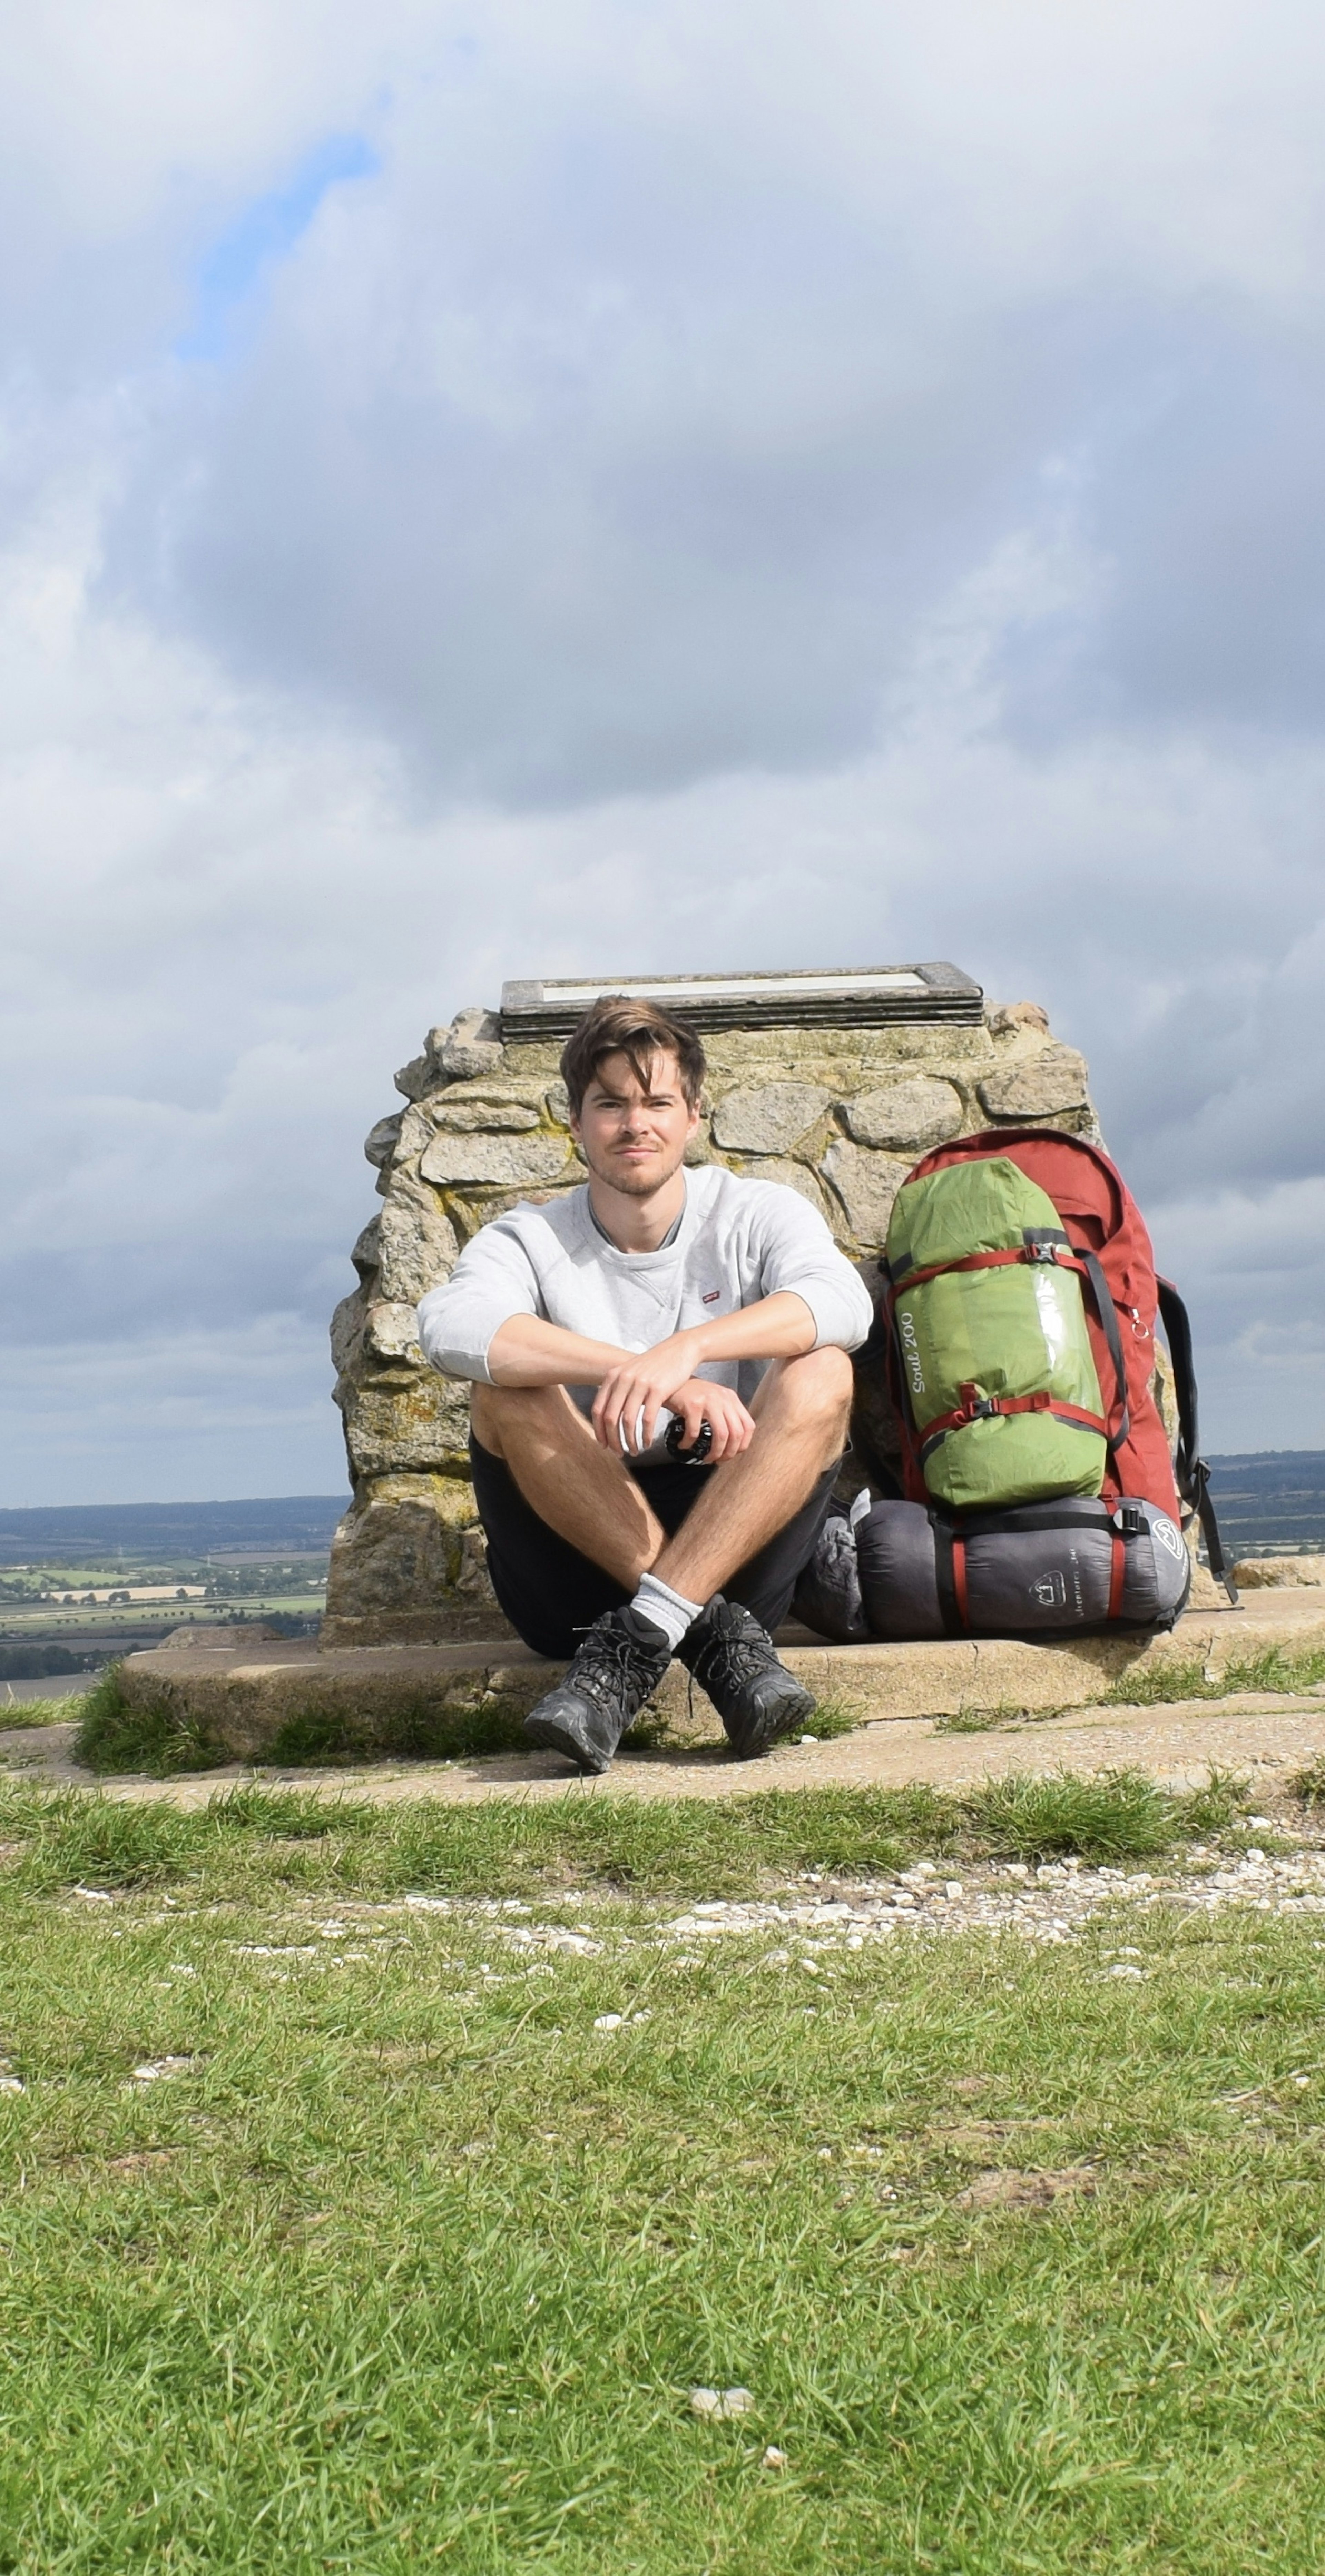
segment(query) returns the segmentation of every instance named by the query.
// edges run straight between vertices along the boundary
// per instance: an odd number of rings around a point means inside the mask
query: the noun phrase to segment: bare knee
[[[519,1442],[532,1434],[557,1441],[560,1436],[573,1436],[580,1424],[574,1408],[562,1387],[500,1387],[476,1381],[471,1388],[471,1426],[480,1445],[495,1457],[506,1457],[508,1439]]]
[[[849,1355],[837,1345],[827,1345],[779,1364],[777,1395],[778,1409],[795,1424],[822,1428],[826,1433],[846,1430],[853,1396],[853,1373]]]

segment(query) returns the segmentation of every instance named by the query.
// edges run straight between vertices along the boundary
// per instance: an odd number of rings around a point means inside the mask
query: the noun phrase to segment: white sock
[[[669,1644],[674,1652],[695,1620],[700,1616],[704,1605],[687,1599],[650,1572],[642,1577],[630,1607],[666,1634]]]

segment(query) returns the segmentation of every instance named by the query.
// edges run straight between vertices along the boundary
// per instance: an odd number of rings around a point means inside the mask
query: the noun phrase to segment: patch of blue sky
[[[313,221],[328,192],[338,184],[374,175],[381,166],[379,155],[362,135],[350,133],[327,136],[306,155],[286,184],[251,201],[203,255],[196,270],[192,321],[176,346],[175,354],[186,361],[214,361],[227,355],[239,314],[273,264],[287,256]]]

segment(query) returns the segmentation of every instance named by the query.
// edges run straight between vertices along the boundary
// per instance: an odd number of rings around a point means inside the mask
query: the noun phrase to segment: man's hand
[[[619,1454],[623,1448],[637,1455],[654,1443],[659,1415],[665,1407],[680,1416],[685,1426],[685,1446],[692,1446],[705,1419],[713,1432],[708,1464],[742,1453],[755,1435],[755,1422],[735,1392],[693,1374],[703,1350],[703,1334],[693,1329],[675,1335],[644,1353],[626,1355],[602,1377],[590,1419],[599,1444]]]

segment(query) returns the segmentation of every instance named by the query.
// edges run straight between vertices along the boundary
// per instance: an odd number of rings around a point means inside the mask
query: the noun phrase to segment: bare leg
[[[829,1346],[796,1358],[772,1363],[751,1406],[760,1427],[749,1449],[715,1469],[680,1529],[649,1562],[652,1571],[686,1599],[705,1603],[792,1518],[844,1445],[853,1391],[850,1359],[840,1348]]]
[[[544,1522],[632,1593],[663,1547],[666,1534],[624,1463],[598,1444],[589,1425],[563,1388],[498,1388],[476,1383],[472,1391],[472,1417],[475,1436],[487,1451],[504,1460],[526,1501]]]

